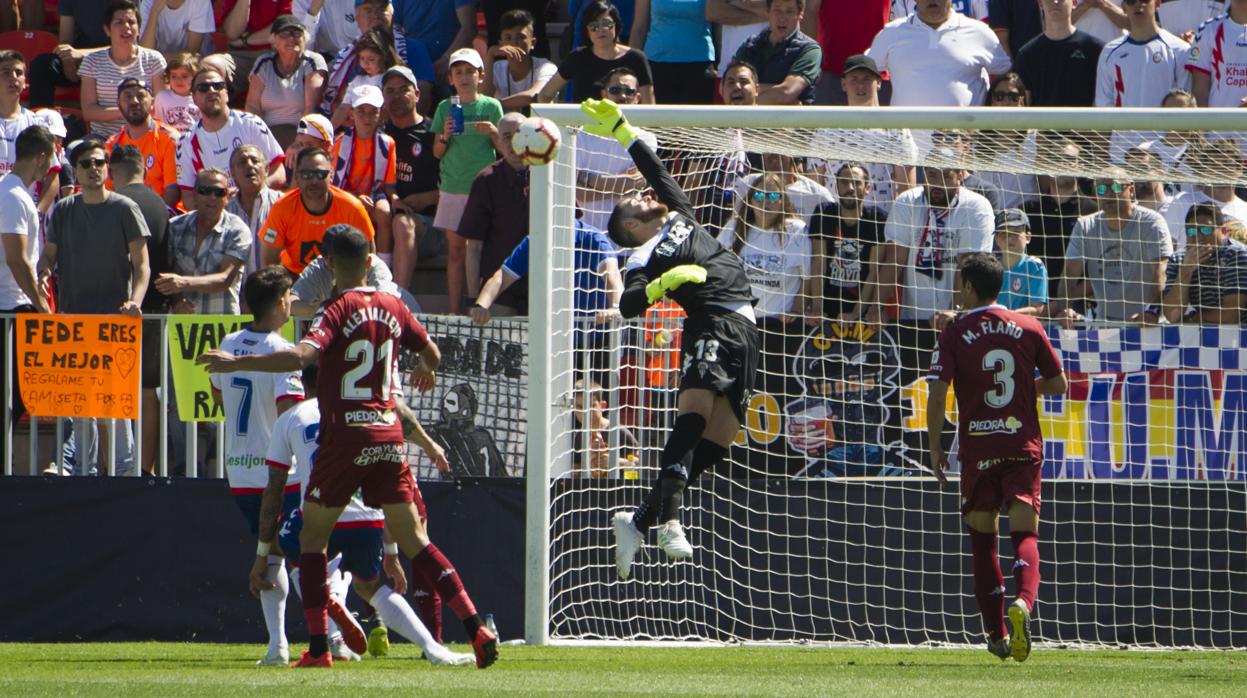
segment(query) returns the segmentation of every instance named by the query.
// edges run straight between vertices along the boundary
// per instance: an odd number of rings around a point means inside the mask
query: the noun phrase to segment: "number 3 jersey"
[[[279,373],[245,371],[211,375],[212,388],[220,394],[224,410],[227,435],[226,471],[231,489],[235,494],[261,493],[267,484],[268,476],[265,458],[277,416],[277,403],[284,398],[303,399],[304,391],[299,372]],[[292,348],[292,344],[276,333],[244,329],[226,336],[219,348],[236,356],[265,354]]]
[[[300,493],[300,503],[306,495],[307,485],[318,448],[318,438],[321,417],[317,398],[313,398],[300,403],[278,417],[266,455],[267,465],[288,471],[288,485],[298,485]],[[365,506],[358,491],[348,503],[334,528],[381,527],[385,521],[382,510]]]
[[[399,347],[421,352],[429,343],[428,333],[397,296],[370,288],[356,288],[347,291],[323,305],[312,326],[302,340],[320,351],[318,393],[321,415],[321,433],[324,438],[343,439],[353,444],[374,443],[402,443],[403,436],[393,397]]]
[[[1060,361],[1041,324],[1033,318],[1010,311],[997,304],[964,312],[943,330],[932,358],[928,380],[952,383],[960,416],[958,431],[962,463],[973,463],[990,459],[1013,457],[1042,458],[1042,440],[1037,411],[1036,371],[1045,378],[1054,378],[1062,372]]]

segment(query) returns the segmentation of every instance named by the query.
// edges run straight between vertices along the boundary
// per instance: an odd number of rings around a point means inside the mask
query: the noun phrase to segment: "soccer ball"
[[[517,156],[528,165],[533,166],[547,165],[553,160],[561,141],[561,134],[557,126],[550,120],[542,117],[530,117],[521,124],[512,139],[512,146]]]

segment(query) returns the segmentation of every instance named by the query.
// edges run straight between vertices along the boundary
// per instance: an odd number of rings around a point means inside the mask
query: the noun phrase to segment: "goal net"
[[[1040,540],[1042,584],[1035,613],[1035,640],[1047,644],[1247,648],[1247,342],[1240,322],[1247,289],[1247,205],[1240,197],[1247,134],[1232,131],[1235,114],[1213,110],[873,110],[694,108],[629,108],[691,200],[700,224],[743,259],[754,291],[763,353],[746,421],[727,462],[690,486],[682,518],[695,554],[690,562],[668,562],[650,534],[628,581],[615,576],[611,515],[635,507],[657,475],[659,454],[674,418],[683,315],[677,306],[660,304],[641,319],[621,323],[600,317],[613,269],[589,227],[603,229],[615,201],[645,187],[622,147],[579,130],[584,122],[574,106],[537,108],[560,125],[565,139],[554,165],[533,171],[531,312],[528,455],[529,528],[528,635],[530,641],[649,640],[981,645],[985,632],[976,606],[956,479],[956,405],[950,402],[944,446],[952,452],[954,484],[942,489],[926,469],[926,375],[940,322],[956,311],[957,256],[977,250],[1000,254],[1007,271],[1001,302],[1042,319],[1073,383],[1067,395],[1043,398],[1039,409],[1046,443]],[[999,542],[1009,599],[1015,594],[1006,517]]]

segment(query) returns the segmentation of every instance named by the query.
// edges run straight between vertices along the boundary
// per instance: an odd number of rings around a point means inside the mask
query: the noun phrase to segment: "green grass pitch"
[[[763,647],[502,647],[499,663],[484,672],[472,667],[434,668],[421,660],[411,644],[394,645],[389,656],[351,664],[339,663],[330,671],[253,667],[263,648],[259,645],[148,643],[93,644],[0,644],[0,696],[230,696],[234,698],[294,695],[362,695],[361,689],[402,690],[401,695],[463,696],[482,695],[533,696],[837,696],[841,695],[962,696],[1016,695],[1021,696],[1242,696],[1247,689],[1247,654],[1236,652],[1065,651],[1037,649],[1026,663],[1001,662],[984,650]]]

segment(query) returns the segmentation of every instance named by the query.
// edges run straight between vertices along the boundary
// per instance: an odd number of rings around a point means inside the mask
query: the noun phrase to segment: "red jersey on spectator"
[[[324,305],[302,341],[320,350],[318,391],[321,420],[321,446],[329,439],[344,443],[402,443],[402,428],[396,412],[391,381],[397,374],[398,348],[402,347],[415,351],[422,351],[429,343],[428,333],[397,296],[370,288],[356,288],[347,291]]]
[[[824,0],[819,8],[817,40],[823,49],[822,70],[840,74],[843,70],[845,61],[849,56],[865,53],[873,38],[889,20],[891,0],[857,0],[853,2],[838,2],[834,0]]]
[[[1054,378],[1062,372],[1060,360],[1040,323],[1033,318],[1010,311],[998,304],[966,311],[943,330],[932,358],[928,380],[952,383],[959,412],[958,432],[962,465],[998,458],[1042,458],[1042,436],[1038,418],[1035,370],[1045,378]]]

